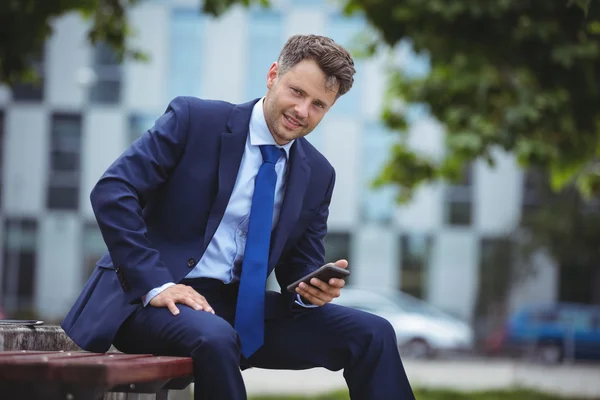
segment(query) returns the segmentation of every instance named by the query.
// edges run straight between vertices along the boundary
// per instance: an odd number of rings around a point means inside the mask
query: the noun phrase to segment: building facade
[[[87,23],[76,15],[67,15],[55,21],[55,29],[37,66],[42,75],[42,86],[0,87],[1,192],[0,259],[0,303],[8,314],[31,311],[51,321],[63,318],[105,248],[89,203],[89,194],[96,181],[113,160],[161,114],[174,96],[186,95],[242,102],[264,95],[266,73],[287,38],[294,33],[315,33],[327,35],[351,49],[355,35],[367,27],[361,17],[345,18],[336,7],[320,0],[280,0],[270,10],[235,8],[217,19],[200,14],[197,0],[149,0],[131,10],[130,18],[137,32],[131,43],[151,56],[149,63],[128,62],[117,64],[109,49],[102,46],[90,47],[85,38]],[[388,131],[379,120],[385,89],[385,69],[388,62],[400,63],[409,73],[427,74],[427,60],[412,53],[408,45],[401,44],[392,58],[382,56],[357,60],[356,86],[342,97],[308,139],[331,161],[337,172],[337,182],[331,207],[327,245],[327,259],[349,258],[352,271],[351,284],[402,289],[464,318],[473,319],[485,294],[497,284],[496,271],[509,270],[512,261],[509,236],[519,224],[528,185],[511,155],[498,153],[495,169],[478,162],[469,167],[461,185],[432,184],[419,189],[413,201],[401,207],[395,203],[395,189],[372,190],[368,185],[384,162],[397,135]],[[436,156],[444,155],[444,129],[421,108],[410,108],[408,140],[415,149]],[[512,286],[510,304],[534,300],[554,300],[557,275],[551,262],[542,259],[540,273],[534,278]]]

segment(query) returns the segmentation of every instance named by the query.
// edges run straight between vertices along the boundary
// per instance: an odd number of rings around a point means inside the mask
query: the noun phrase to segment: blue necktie
[[[247,358],[262,346],[264,341],[264,304],[273,213],[274,198],[277,175],[275,169],[275,165],[283,153],[283,150],[273,145],[259,146],[263,157],[263,162],[257,174],[251,208],[244,256],[242,266],[234,327],[240,336],[242,347],[242,354]]]

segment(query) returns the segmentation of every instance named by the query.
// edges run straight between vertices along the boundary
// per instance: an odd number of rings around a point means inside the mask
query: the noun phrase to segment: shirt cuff
[[[169,287],[176,285],[172,282],[169,282],[157,288],[155,288],[149,291],[146,295],[142,296],[142,301],[145,308],[153,298]]]
[[[301,297],[298,293],[296,298],[295,303],[305,308],[315,308],[319,306],[317,305],[311,304],[307,304],[303,302]]]

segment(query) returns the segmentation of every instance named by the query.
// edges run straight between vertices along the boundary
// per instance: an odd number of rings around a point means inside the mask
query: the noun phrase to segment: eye
[[[293,94],[299,95],[302,93],[297,89],[292,87],[291,86],[291,90],[295,93]]]

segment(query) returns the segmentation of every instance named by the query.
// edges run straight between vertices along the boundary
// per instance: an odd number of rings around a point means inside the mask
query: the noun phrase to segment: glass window
[[[42,101],[44,94],[44,85],[45,81],[44,72],[44,56],[42,53],[40,56],[33,59],[30,64],[37,76],[35,82],[17,82],[11,86],[12,94],[13,101]]]
[[[396,200],[397,189],[391,186],[375,189],[371,187],[373,181],[380,173],[391,153],[390,150],[396,140],[396,135],[385,127],[382,123],[376,122],[366,124],[362,133],[363,149],[363,185],[361,206],[362,210],[362,217],[365,221],[386,224],[392,223],[394,212],[396,205]]]
[[[99,78],[90,88],[90,102],[97,104],[112,104],[119,103],[121,94],[121,84],[120,80],[103,79]]]
[[[77,187],[70,187],[50,186],[48,189],[48,208],[58,210],[76,210],[78,207],[79,200],[78,202],[79,188]]]
[[[400,257],[401,261],[400,280],[400,289],[404,292],[418,298],[425,299],[427,296],[427,283],[430,260],[432,248],[432,239],[429,235],[421,234],[405,234],[400,237]]]
[[[264,96],[266,92],[266,77],[271,64],[277,60],[280,51],[285,42],[285,38],[283,34],[282,20],[279,12],[271,10],[258,9],[250,14],[249,35],[248,43],[249,47],[248,52],[249,66],[247,69],[247,92],[248,98],[255,98]]]
[[[5,222],[2,286],[2,298],[5,311],[10,315],[33,312],[35,287],[35,279],[37,256],[37,221],[28,219],[10,219]]]
[[[531,223],[533,217],[550,193],[548,174],[540,170],[531,168],[525,171],[523,177],[523,187],[521,221],[524,225]]]
[[[472,222],[472,203],[470,202],[450,201],[447,205],[447,219],[449,225],[460,226],[470,226]]]
[[[326,262],[334,262],[341,259],[347,259],[351,266],[350,253],[350,247],[351,237],[350,233],[344,232],[329,232],[324,239],[325,251],[325,258]],[[347,284],[351,281],[351,276],[345,278]]]
[[[327,35],[351,52],[352,52],[357,35],[364,29],[366,24],[362,18],[356,17],[349,18],[341,15],[334,15],[329,18],[327,22]],[[346,94],[339,98],[330,112],[334,114],[342,114],[356,116],[361,115],[361,101],[363,62],[355,57],[355,64],[356,72],[352,89]]]
[[[52,115],[51,128],[49,182],[47,197],[47,206],[51,209],[61,209],[74,210],[78,209],[79,203],[80,171],[81,134],[82,126],[81,114],[70,114],[56,113]]]
[[[200,97],[201,91],[201,78],[203,49],[202,44],[204,39],[203,28],[204,17],[197,8],[192,9],[175,9],[172,13],[170,40],[170,49],[168,83],[168,92],[171,99],[177,96],[186,95]]]
[[[95,50],[93,54],[94,65],[98,67],[102,67],[104,66],[111,67],[119,63],[117,58],[116,53],[111,47],[104,43],[99,43],[95,46]]]
[[[472,207],[473,197],[473,178],[472,165],[465,166],[461,180],[455,184],[446,187],[446,220],[449,225],[460,226],[470,226],[472,223],[472,217],[473,211]]]
[[[122,68],[121,64],[117,61],[116,53],[111,47],[104,43],[99,43],[94,47],[93,60],[93,67],[95,74],[95,80],[93,84],[90,88],[89,96],[90,102],[97,104],[115,104],[120,102],[121,96],[121,90]]]
[[[137,139],[145,132],[154,126],[156,120],[156,116],[145,114],[134,114],[129,117],[129,124],[128,145],[132,143]]]
[[[483,317],[494,317],[493,313],[501,313],[510,282],[512,270],[514,245],[509,238],[499,237],[496,238],[484,238],[480,240],[479,279],[478,297],[476,309],[476,315]]]

